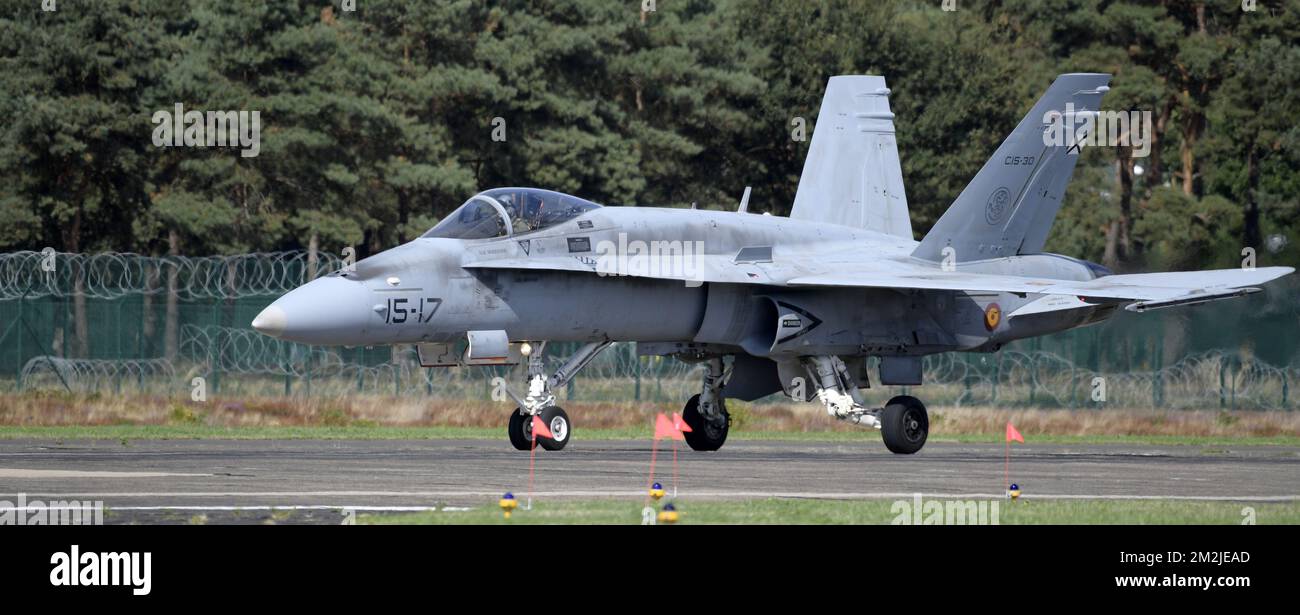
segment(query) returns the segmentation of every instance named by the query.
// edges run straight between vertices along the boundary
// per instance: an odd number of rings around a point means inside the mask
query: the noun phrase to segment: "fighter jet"
[[[1115,275],[1101,265],[1042,251],[1090,125],[1108,88],[1109,74],[1066,74],[1058,77],[920,242],[913,238],[885,82],[880,76],[836,76],[829,79],[790,217],[748,213],[748,188],[736,211],[638,207],[605,207],[581,198],[536,188],[496,188],[476,194],[421,237],[309,282],[276,300],[253,320],[254,329],[282,340],[323,345],[415,344],[422,366],[527,364],[526,389],[510,388],[509,441],[527,451],[537,415],[552,435],[536,439],[542,448],[559,451],[572,439],[573,425],[553,393],[614,341],[637,342],[637,352],[703,364],[701,389],[683,405],[687,444],[696,451],[717,451],[729,435],[728,399],[753,400],[777,393],[822,403],[830,417],[880,431],[887,450],[905,455],[920,451],[929,435],[927,407],[913,396],[895,396],[876,407],[868,401],[873,386],[922,385],[922,357],[950,351],[995,353],[1008,342],[1097,323],[1124,309],[1135,312],[1204,303],[1258,292],[1261,284],[1293,272],[1289,266]],[[547,341],[582,342],[580,349],[549,374],[542,356]],[[1073,138],[1057,143],[1044,136],[1068,114]]]

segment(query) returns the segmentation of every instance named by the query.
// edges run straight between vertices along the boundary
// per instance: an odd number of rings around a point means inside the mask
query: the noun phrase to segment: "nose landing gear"
[[[528,355],[528,393],[523,398],[507,387],[506,391],[518,405],[511,415],[507,427],[507,431],[510,442],[517,450],[530,450],[533,440],[533,416],[539,418],[551,436],[538,435],[536,443],[545,450],[554,451],[562,450],[570,441],[572,434],[572,424],[566,412],[555,404],[555,396],[552,391],[567,384],[580,370],[612,342],[606,340],[586,344],[549,377],[545,373],[544,357],[545,341]]]

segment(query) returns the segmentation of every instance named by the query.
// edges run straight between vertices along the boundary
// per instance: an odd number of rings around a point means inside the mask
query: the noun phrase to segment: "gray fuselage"
[[[283,314],[278,338],[314,344],[367,345],[454,341],[475,330],[505,330],[511,340],[591,341],[604,340],[675,344],[665,348],[713,347],[773,358],[828,354],[847,356],[913,356],[956,350],[994,350],[1011,340],[1054,332],[1094,322],[1111,314],[1114,306],[1084,306],[1006,318],[1021,307],[1044,298],[1034,294],[871,288],[794,287],[764,284],[765,279],[787,278],[810,262],[847,268],[868,261],[914,268],[919,265],[910,255],[918,242],[855,228],[746,213],[608,206],[548,229],[489,239],[419,238],[295,289],[274,304]],[[1091,280],[1104,270],[1092,264],[1052,254],[1035,254],[953,264],[961,272],[1021,275],[1068,280]],[[624,271],[602,268],[602,257],[628,258],[635,263]],[[510,258],[518,267],[479,267],[474,263]],[[664,252],[645,257],[636,250],[664,246]],[[647,277],[647,263],[664,267]]]

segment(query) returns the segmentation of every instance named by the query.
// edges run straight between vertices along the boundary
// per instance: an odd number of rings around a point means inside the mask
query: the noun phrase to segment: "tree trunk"
[[[303,282],[314,280],[317,276],[318,271],[319,237],[317,232],[313,231],[310,236],[309,240],[307,262],[307,279]]]
[[[1118,246],[1119,224],[1119,220],[1114,220],[1106,227],[1105,240],[1105,246],[1103,258],[1103,265],[1112,270],[1119,270]]]
[[[174,262],[169,264],[168,274],[166,314],[164,337],[164,355],[169,360],[175,360],[178,354],[178,337],[179,317],[178,294],[179,270],[178,265]],[[178,259],[180,238],[178,233],[171,229],[168,233],[168,255]]]
[[[1132,221],[1133,175],[1134,161],[1130,156],[1130,149],[1120,147],[1117,151],[1119,156],[1117,176],[1119,191],[1120,216],[1118,222],[1118,237],[1119,251],[1118,258],[1122,268],[1129,264],[1135,255],[1134,247],[1132,243],[1130,231]]]
[[[1259,165],[1256,147],[1251,146],[1247,155],[1247,161],[1248,181],[1246,193],[1246,204],[1244,218],[1244,242],[1246,246],[1257,249],[1262,245],[1259,217],[1259,208],[1257,196],[1257,189],[1259,181]]]
[[[1194,148],[1199,136],[1199,128],[1202,120],[1198,114],[1194,114],[1184,121],[1183,138],[1180,150],[1180,157],[1182,165],[1182,191],[1189,196],[1195,196],[1195,165]]]
[[[156,334],[156,318],[154,312],[154,293],[158,286],[160,271],[155,254],[150,264],[146,265],[146,284],[145,291],[142,297],[142,317],[141,334],[142,348],[157,348],[153,344],[153,339]],[[152,352],[143,352],[141,358],[152,356]]]
[[[85,358],[89,357],[88,328],[86,309],[85,284],[85,271],[80,258],[80,228],[82,221],[82,211],[78,208],[64,232],[64,245],[71,255],[70,262],[72,282],[73,318],[73,338],[69,355],[74,358]]]
[[[407,242],[406,230],[409,220],[409,198],[405,191],[398,191],[398,243],[403,244]]]
[[[1196,184],[1196,165],[1194,149],[1205,126],[1205,117],[1202,110],[1194,108],[1194,102],[1190,88],[1183,91],[1184,106],[1183,135],[1180,153],[1182,162],[1182,173],[1183,193],[1189,196],[1199,196]],[[1199,96],[1198,100],[1204,101],[1208,90],[1208,83],[1198,86]]]
[[[86,300],[84,282],[84,271],[78,271],[74,284],[74,331],[76,346],[76,356],[80,358],[89,358],[88,323],[86,309]]]
[[[1154,125],[1152,129],[1150,145],[1151,150],[1146,162],[1144,176],[1144,184],[1147,190],[1150,191],[1160,187],[1163,181],[1163,162],[1161,152],[1161,145],[1172,110],[1174,102],[1169,100],[1154,119]]]

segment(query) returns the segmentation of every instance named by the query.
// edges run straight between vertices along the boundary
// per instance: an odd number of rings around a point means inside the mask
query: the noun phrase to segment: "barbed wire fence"
[[[209,394],[260,396],[324,396],[391,395],[453,400],[488,399],[500,377],[515,385],[523,382],[523,367],[420,368],[413,346],[363,348],[311,347],[262,336],[248,327],[253,315],[283,293],[342,266],[342,259],[329,253],[283,252],[200,258],[113,253],[85,255],[42,252],[0,253],[0,316],[5,324],[0,336],[0,391],[51,389],[77,392],[128,393],[189,396],[195,378],[203,378]],[[1012,345],[995,354],[950,353],[925,357],[923,398],[931,405],[1064,408],[1293,409],[1290,385],[1300,374],[1297,367],[1273,365],[1241,352],[1215,350],[1186,355],[1171,364],[1143,369],[1102,369],[1096,360],[1081,362],[1034,345]],[[576,400],[681,402],[699,390],[703,367],[666,358],[637,356],[635,343],[616,343],[595,359],[562,394]],[[556,368],[578,344],[548,344],[546,361]],[[885,387],[879,396],[910,392],[907,387]],[[774,395],[761,402],[785,401]]]
[[[336,255],[324,252],[289,251],[206,257],[152,256],[129,253],[109,253],[87,254],[23,251],[0,254],[0,302],[28,298],[82,296],[86,298],[110,300],[133,296],[175,294],[179,300],[232,299],[278,296],[310,280],[340,268],[343,261]]]

